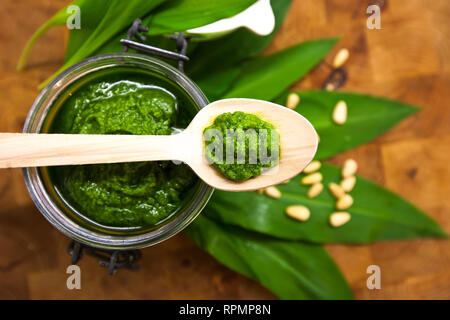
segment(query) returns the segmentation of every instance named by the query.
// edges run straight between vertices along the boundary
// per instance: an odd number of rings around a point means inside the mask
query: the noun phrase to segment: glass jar
[[[153,227],[145,228],[130,228],[108,227],[100,225],[89,219],[79,219],[67,213],[71,211],[70,204],[61,201],[48,182],[45,182],[40,168],[25,168],[23,171],[26,184],[31,197],[37,207],[49,222],[64,234],[77,241],[90,246],[106,249],[123,249],[140,248],[152,245],[167,239],[183,229],[194,220],[207,203],[212,194],[213,189],[200,180],[197,184],[195,189],[179,210],[166,220]],[[197,108],[196,112],[208,104],[208,100],[199,88],[185,75],[178,70],[158,59],[144,55],[132,53],[116,53],[101,55],[87,59],[75,65],[56,76],[41,92],[34,102],[28,115],[24,127],[24,133],[40,133],[54,103],[65,91],[65,89],[76,81],[94,72],[110,68],[125,67],[147,72],[168,81],[174,85],[188,97]]]

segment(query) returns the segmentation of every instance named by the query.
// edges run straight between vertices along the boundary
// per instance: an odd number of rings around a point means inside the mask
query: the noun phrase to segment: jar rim
[[[202,181],[199,182],[198,192],[194,196],[192,203],[182,212],[177,213],[175,217],[161,226],[142,234],[124,235],[116,235],[99,232],[85,227],[75,222],[66,215],[52,199],[51,195],[47,191],[37,168],[23,168],[23,174],[28,191],[36,206],[46,219],[61,232],[67,236],[86,245],[106,249],[135,249],[154,245],[169,238],[182,230],[187,226],[198,216],[209,200],[214,189]],[[32,105],[25,122],[23,133],[39,133],[50,108],[59,95],[71,84],[81,78],[98,70],[123,66],[127,66],[147,68],[153,71],[159,72],[166,76],[184,91],[194,102],[196,106],[200,109],[208,104],[207,98],[198,86],[182,72],[161,60],[150,56],[137,53],[125,52],[98,55],[88,58],[74,65],[60,73],[42,89]]]

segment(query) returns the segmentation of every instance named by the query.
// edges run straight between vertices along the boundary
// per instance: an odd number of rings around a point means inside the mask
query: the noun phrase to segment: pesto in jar
[[[184,164],[177,165],[169,161],[144,162],[56,167],[47,168],[58,194],[81,215],[102,225],[116,227],[144,227],[153,226],[168,218],[177,211],[189,191],[198,180],[192,171]],[[179,98],[169,89],[165,88],[164,81],[131,72],[115,72],[110,74],[98,76],[71,90],[70,94],[62,103],[52,121],[49,132],[54,133],[85,134],[169,135],[188,124],[196,111],[186,112],[189,102]]]
[[[204,137],[206,142],[205,149],[205,154],[208,161],[222,174],[227,178],[236,181],[241,182],[260,175],[263,171],[275,166],[278,162],[280,157],[279,134],[273,125],[252,114],[237,111],[232,113],[225,113],[216,117],[212,125],[204,129]]]

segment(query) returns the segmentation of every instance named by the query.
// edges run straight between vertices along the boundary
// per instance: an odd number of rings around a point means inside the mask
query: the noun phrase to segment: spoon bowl
[[[212,103],[202,109],[194,118],[188,127],[181,133],[169,136],[105,135],[49,134],[0,133],[0,168],[95,164],[146,161],[176,160],[184,162],[206,183],[215,188],[228,191],[247,191],[259,189],[278,184],[293,177],[301,172],[313,158],[316,152],[318,144],[318,136],[310,122],[293,110],[270,102],[252,99],[224,99]],[[272,124],[278,132],[280,137],[280,159],[277,165],[265,171],[260,175],[242,182],[236,182],[226,178],[207,162],[205,155],[205,145],[203,134],[204,129],[212,124],[216,117],[223,113],[239,111],[256,115],[263,120]]]
[[[183,150],[182,154],[191,156],[180,160],[187,163],[198,176],[209,185],[215,188],[228,191],[250,191],[278,184],[299,174],[312,160],[316,152],[318,144],[318,136],[310,122],[293,110],[277,104],[261,100],[236,98],[216,101],[203,108],[188,127],[182,134],[188,137],[187,141],[195,141],[195,143],[185,144],[193,148],[191,153]],[[253,114],[275,126],[280,136],[280,160],[277,165],[265,171],[260,175],[242,182],[236,182],[226,178],[212,166],[206,162],[203,135],[203,130],[212,124],[216,117],[223,113],[240,111]]]

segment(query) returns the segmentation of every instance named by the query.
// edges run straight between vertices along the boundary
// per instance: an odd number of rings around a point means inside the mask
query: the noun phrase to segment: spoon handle
[[[168,136],[108,135],[53,134],[0,133],[0,168],[28,167],[89,164],[131,162],[142,161],[175,160],[179,159],[178,150],[184,149],[177,146],[183,142],[179,138],[180,134]]]

